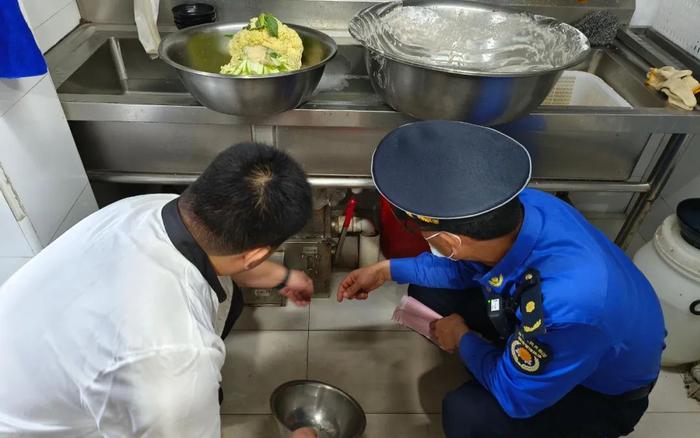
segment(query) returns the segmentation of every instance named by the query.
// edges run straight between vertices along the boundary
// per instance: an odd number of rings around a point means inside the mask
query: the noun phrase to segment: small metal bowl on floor
[[[281,438],[288,438],[292,436],[293,431],[303,428],[311,428],[315,430],[319,438],[359,438],[366,428],[366,419],[363,409],[350,395],[335,387],[321,382],[308,380],[298,380],[285,383],[278,387],[271,395],[270,402],[271,411],[277,422]]]

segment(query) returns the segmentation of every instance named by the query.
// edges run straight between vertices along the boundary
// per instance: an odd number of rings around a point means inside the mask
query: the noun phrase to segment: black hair
[[[274,147],[251,143],[242,143],[228,148],[219,154],[195,182],[188,187],[180,198],[179,207],[194,236],[206,252],[213,255],[229,255],[264,246],[276,247],[303,228],[310,218],[312,210],[312,199],[311,188],[300,165],[284,152]]]
[[[490,240],[505,236],[516,231],[519,227],[523,218],[522,204],[517,196],[515,198],[502,206],[491,211],[474,217],[460,220],[443,220],[436,224],[428,224],[416,219],[412,219],[418,227],[426,231],[444,231],[460,235],[466,236],[475,240]]]

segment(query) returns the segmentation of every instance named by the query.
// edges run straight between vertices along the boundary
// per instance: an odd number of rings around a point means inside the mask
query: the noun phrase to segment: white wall
[[[12,80],[0,79],[0,283],[60,234],[89,213],[95,211],[97,207],[53,83],[49,74],[41,76]],[[44,53],[79,24],[80,17],[75,0],[21,0],[20,5],[40,47]]]
[[[636,0],[636,9],[631,24],[637,26],[650,26],[693,55],[700,58],[700,29],[697,22],[700,17],[700,0]],[[700,72],[694,72],[699,76]]]
[[[636,6],[635,13],[631,21],[631,25],[636,26],[651,26],[654,21],[657,12],[661,2],[660,0],[636,0]]]

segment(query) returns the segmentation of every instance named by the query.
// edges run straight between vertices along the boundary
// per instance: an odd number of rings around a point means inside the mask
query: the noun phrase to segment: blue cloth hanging
[[[0,78],[16,78],[41,75],[47,73],[47,65],[22,14],[17,0],[0,0]]]

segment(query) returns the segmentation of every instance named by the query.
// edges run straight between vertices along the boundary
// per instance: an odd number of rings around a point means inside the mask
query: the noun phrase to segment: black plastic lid
[[[193,18],[206,17],[214,17],[216,12],[214,6],[204,3],[196,3],[192,4],[181,4],[176,6],[171,9],[175,19]]]
[[[688,243],[696,248],[700,249],[700,198],[690,198],[679,203],[676,210],[676,214],[679,220],[682,238]]]
[[[212,23],[216,20],[212,17],[213,18],[207,18],[185,19],[179,19],[173,20],[178,28],[190,27],[202,24]]]

